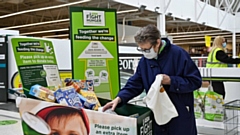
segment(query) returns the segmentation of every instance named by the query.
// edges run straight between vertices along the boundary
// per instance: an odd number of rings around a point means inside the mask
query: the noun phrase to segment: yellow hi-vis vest
[[[217,51],[222,50],[220,48],[216,48],[210,52],[208,56],[206,67],[211,68],[222,68],[220,67],[224,68],[222,67],[228,67],[228,65],[224,63],[223,63],[216,59],[216,55]]]
[[[238,64],[237,67],[240,68],[240,64]],[[239,59],[240,57],[240,53],[238,57]]]

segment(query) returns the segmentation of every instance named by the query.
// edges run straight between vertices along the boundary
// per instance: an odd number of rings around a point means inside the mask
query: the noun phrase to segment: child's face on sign
[[[49,121],[48,119],[48,123],[51,128],[51,134],[49,135],[87,135],[87,131],[83,120],[81,116],[77,115],[71,115],[73,116],[68,116],[60,118],[54,117],[52,117]]]

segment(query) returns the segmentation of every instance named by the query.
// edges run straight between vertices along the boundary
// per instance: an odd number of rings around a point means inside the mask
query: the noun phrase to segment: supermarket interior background
[[[6,41],[9,36],[14,36],[23,38],[26,37],[36,40],[47,40],[51,42],[55,52],[57,64],[61,78],[72,78],[72,54],[71,45],[75,42],[71,42],[71,25],[75,28],[77,24],[71,24],[71,17],[70,7],[92,8],[104,10],[111,9],[115,9],[116,13],[116,30],[109,26],[110,32],[116,31],[117,39],[117,46],[119,61],[119,76],[120,88],[124,87],[128,79],[134,74],[140,58],[143,54],[136,49],[137,45],[134,40],[134,35],[140,28],[149,24],[156,25],[160,30],[162,37],[168,37],[172,43],[181,47],[188,52],[192,59],[198,67],[203,79],[203,83],[200,92],[206,92],[209,87],[209,80],[219,80],[224,81],[226,92],[224,103],[234,101],[230,106],[234,108],[223,110],[229,115],[222,121],[207,120],[202,117],[196,118],[197,127],[199,135],[221,135],[240,134],[240,119],[239,121],[240,109],[240,69],[237,64],[229,64],[227,68],[210,69],[206,67],[207,58],[214,38],[217,36],[222,36],[227,40],[227,45],[224,51],[231,57],[236,58],[240,57],[240,0],[152,0],[148,1],[144,0],[0,0],[0,73],[2,77],[0,80],[0,102],[0,135],[23,135],[21,117],[14,101],[20,95],[12,94],[16,91],[21,93],[22,85],[15,58],[15,53],[10,46],[10,41]],[[147,94],[143,93],[129,102],[130,104],[142,106],[147,106],[141,101]],[[113,93],[104,91],[95,94],[99,97],[111,99]],[[4,120],[12,120],[13,123],[8,125],[4,124]],[[106,15],[105,23],[112,20]],[[235,133],[226,132],[232,129]],[[112,63],[107,60],[106,65]],[[233,121],[227,121],[230,117]],[[197,102],[199,98],[195,97]],[[81,22],[81,19],[76,20]]]

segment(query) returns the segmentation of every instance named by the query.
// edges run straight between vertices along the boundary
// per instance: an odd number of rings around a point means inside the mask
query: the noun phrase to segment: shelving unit
[[[190,56],[194,57],[195,56],[207,56],[208,55],[207,48],[208,47],[202,46],[189,46],[189,52]]]

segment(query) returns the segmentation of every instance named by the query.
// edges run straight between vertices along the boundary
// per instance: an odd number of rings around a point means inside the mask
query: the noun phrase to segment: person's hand
[[[165,74],[163,74],[163,78],[161,84],[166,85],[170,85],[171,84],[171,80],[169,76]]]
[[[116,98],[110,102],[106,104],[103,108],[103,112],[106,111],[106,110],[111,108],[112,111],[114,111],[119,102],[120,104],[121,100],[119,97],[118,97]]]

